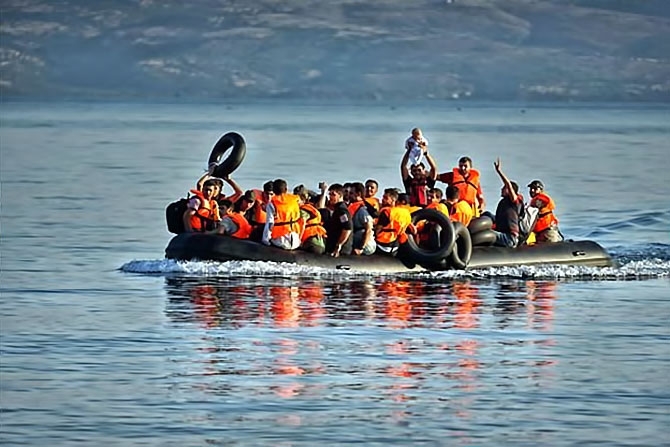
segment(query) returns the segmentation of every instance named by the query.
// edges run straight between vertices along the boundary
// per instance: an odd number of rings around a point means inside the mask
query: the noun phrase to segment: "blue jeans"
[[[517,246],[518,241],[518,237],[512,235],[507,233],[502,233],[494,230],[495,236],[496,234],[496,239],[493,246],[499,246],[513,248]]]

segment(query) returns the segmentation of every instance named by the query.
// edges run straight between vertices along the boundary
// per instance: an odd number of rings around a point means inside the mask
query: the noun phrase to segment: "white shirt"
[[[428,145],[428,141],[423,137],[416,139],[411,135],[405,142],[405,149],[410,151],[409,157],[409,161],[411,165],[415,165],[420,164],[423,160],[423,150],[418,144],[422,142]]]
[[[266,207],[266,221],[261,242],[266,245],[273,245],[286,250],[293,250],[299,248],[301,243],[300,236],[297,232],[291,232],[285,235],[272,239],[270,238],[274,224],[274,220],[275,208],[272,202],[269,202]]]

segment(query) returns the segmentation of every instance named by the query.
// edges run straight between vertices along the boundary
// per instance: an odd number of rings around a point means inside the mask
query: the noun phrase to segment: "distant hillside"
[[[38,98],[49,97],[135,99],[241,100],[248,98],[289,98],[327,100],[391,100],[469,98],[487,100],[670,101],[670,1],[666,0],[365,0],[202,0],[191,2],[172,0],[100,0],[92,1],[2,0],[0,32],[0,91],[3,97]]]

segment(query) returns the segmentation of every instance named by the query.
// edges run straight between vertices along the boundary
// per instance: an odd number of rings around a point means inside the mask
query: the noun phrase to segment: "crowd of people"
[[[429,151],[428,142],[419,128],[414,128],[406,141],[400,167],[404,193],[396,188],[386,188],[378,199],[379,183],[373,179],[339,184],[319,183],[317,193],[300,184],[290,192],[286,180],[277,179],[266,182],[261,190],[244,190],[229,176],[221,178],[212,177],[217,165],[210,164],[209,169],[198,181],[182,218],[186,232],[211,232],[242,239],[248,239],[288,250],[302,249],[314,253],[334,256],[351,255],[394,254],[409,237],[421,238],[430,226],[412,225],[412,212],[422,208],[432,209],[467,227],[474,218],[492,218],[496,246],[513,247],[525,242],[528,235],[521,233],[519,222],[527,206],[538,208],[538,217],[532,229],[535,242],[557,242],[563,239],[554,213],[555,205],[539,179],[528,183],[530,201],[525,204],[517,183],[505,176],[499,157],[494,163],[495,170],[502,182],[501,196],[494,214],[485,210],[485,201],[480,182],[480,173],[474,169],[472,159],[464,155],[453,170],[439,174],[436,162]],[[223,188],[226,183],[233,189],[232,195],[224,195]],[[436,185],[437,181],[447,185],[444,193]]]

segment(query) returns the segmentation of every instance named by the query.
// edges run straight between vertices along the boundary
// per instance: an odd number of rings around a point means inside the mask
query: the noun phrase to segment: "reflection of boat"
[[[283,262],[316,267],[367,272],[381,272],[390,273],[441,269],[438,267],[416,265],[404,258],[380,255],[364,256],[344,256],[337,258],[309,253],[301,250],[288,251],[254,242],[215,234],[191,233],[184,233],[174,237],[169,243],[166,249],[166,258],[181,260],[201,260],[224,261],[239,260]],[[519,265],[555,264],[572,265],[599,266],[605,267],[613,264],[610,255],[598,244],[591,241],[567,241],[556,243],[549,243],[524,246],[515,249],[487,246],[474,246],[468,268],[478,268]]]

